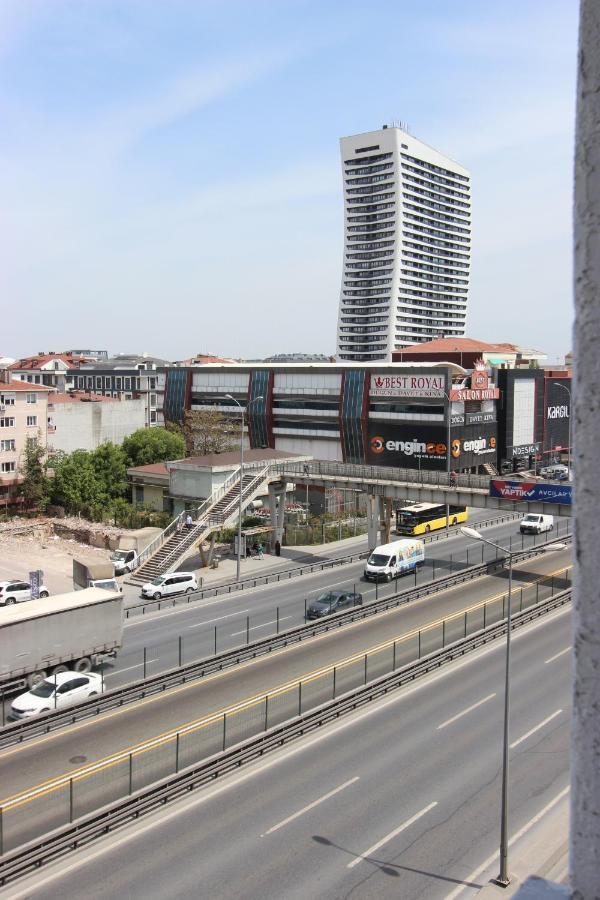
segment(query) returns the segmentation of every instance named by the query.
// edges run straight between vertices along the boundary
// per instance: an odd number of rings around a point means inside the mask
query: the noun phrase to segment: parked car
[[[5,606],[26,601],[31,600],[31,585],[27,582],[14,580],[0,582],[0,606]],[[44,598],[49,596],[49,591],[45,585],[41,585],[39,591],[39,597]]]
[[[143,585],[141,592],[142,598],[151,598],[155,600],[159,600],[163,597],[181,593],[190,593],[198,589],[196,577],[194,573],[186,572],[176,572],[174,573],[168,573],[159,576],[152,581]]]
[[[54,709],[72,705],[90,697],[101,693],[103,687],[101,674],[90,672],[86,674],[72,671],[62,671],[44,679],[28,691],[20,695],[12,701],[9,719],[16,720],[31,717]]]
[[[349,608],[358,605],[362,605],[362,594],[349,591],[329,591],[322,594],[308,606],[307,613],[307,619],[311,620]]]
[[[520,532],[523,534],[529,533],[538,534],[544,532],[553,530],[553,515],[532,514],[528,514],[520,521]]]

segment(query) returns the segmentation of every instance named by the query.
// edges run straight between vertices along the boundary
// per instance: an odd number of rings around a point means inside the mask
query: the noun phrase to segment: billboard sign
[[[442,425],[425,425],[421,423],[389,422],[376,422],[370,421],[366,456],[368,464],[404,468],[436,470],[444,471],[447,466],[446,428]]]
[[[473,389],[465,388],[454,389],[449,392],[450,400],[463,402],[468,401],[472,401],[495,400],[500,398],[500,389],[492,387],[493,388],[477,388]]]
[[[571,398],[565,387],[570,391],[571,387],[571,379],[557,379],[556,381],[548,380],[546,390],[544,418],[544,449],[548,451],[553,449],[568,448],[569,444],[570,402]]]
[[[477,412],[475,413],[466,413],[466,424],[470,425],[488,423],[497,421],[495,412]]]
[[[499,498],[509,501],[533,501],[571,505],[572,501],[572,484],[553,484],[536,482],[514,481],[493,478],[490,482],[490,496]]]
[[[40,595],[40,589],[43,582],[43,570],[34,570],[29,572],[29,578],[31,590],[31,599],[38,599]]]
[[[406,373],[390,375],[386,374],[372,374],[370,382],[370,397],[401,398],[444,398],[446,390],[446,373],[426,374],[419,372],[406,372]]]
[[[535,443],[509,447],[507,449],[507,453],[510,458],[536,456],[541,453],[541,442],[533,442]]]
[[[486,463],[495,464],[497,457],[497,434],[495,422],[485,424],[469,425],[453,431],[451,445],[452,468],[459,470],[465,468],[474,468]]]

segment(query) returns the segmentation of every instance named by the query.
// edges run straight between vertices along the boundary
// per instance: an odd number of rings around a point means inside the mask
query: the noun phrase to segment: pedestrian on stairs
[[[191,529],[193,526],[193,520],[191,514],[188,512],[186,516],[185,522],[186,528]]]

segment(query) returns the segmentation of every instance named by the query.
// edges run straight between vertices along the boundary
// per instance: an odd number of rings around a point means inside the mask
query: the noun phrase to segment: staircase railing
[[[250,494],[267,478],[271,465],[267,465],[258,473],[246,487],[240,484],[240,489],[242,492],[242,501],[250,492]],[[239,494],[230,500],[232,501],[220,512],[225,520],[236,512],[239,505]],[[245,472],[245,476],[250,473]]]
[[[191,513],[195,521],[195,528],[188,531],[191,536],[199,526],[203,526],[202,530],[224,524],[226,518],[232,515],[233,511],[231,507],[239,502],[238,495],[225,507],[225,511],[215,516],[207,516],[211,508],[241,479],[239,465],[211,495],[207,498]],[[180,530],[189,511],[183,510],[138,556],[138,563],[135,570],[140,569],[156,552],[166,541]],[[243,497],[253,490],[267,478],[272,465],[268,464],[256,475],[242,493]],[[185,541],[183,541],[169,553],[161,563],[161,567],[168,561],[179,554]],[[250,465],[244,468],[244,475],[248,474],[254,467]],[[244,487],[240,484],[240,490]]]

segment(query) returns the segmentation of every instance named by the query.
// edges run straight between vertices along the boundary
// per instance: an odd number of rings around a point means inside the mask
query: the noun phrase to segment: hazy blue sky
[[[537,346],[555,357],[571,348],[571,205],[577,16],[577,0],[504,0],[498,3],[424,0],[122,0],[0,0],[0,260],[4,314],[0,356],[86,345],[115,351],[147,351],[171,359],[202,351],[251,357],[287,351],[334,352],[342,249],[342,195],[338,137],[370,130],[397,118],[408,122],[412,133],[472,169],[474,248],[468,336]]]

